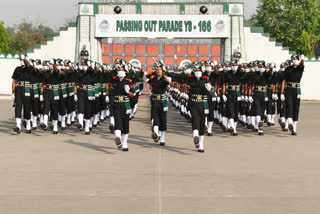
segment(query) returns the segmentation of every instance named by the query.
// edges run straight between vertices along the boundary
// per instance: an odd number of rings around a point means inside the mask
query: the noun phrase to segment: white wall
[[[68,59],[75,62],[76,35],[76,27],[68,27],[68,31],[60,31],[60,36],[55,37],[54,36],[53,41],[47,41],[47,45],[41,45],[40,49],[34,49],[34,53],[28,53],[28,57],[31,59],[35,59],[48,60],[52,58],[55,58]]]
[[[3,95],[10,95],[12,91],[11,87],[12,83],[12,79],[11,78],[14,71],[16,67],[20,65],[20,63],[18,59],[1,59],[0,57],[0,94]]]
[[[275,46],[276,42],[272,41],[269,41],[269,37],[264,36],[260,33],[251,33],[250,28],[251,27],[244,27],[245,40],[247,59],[246,61],[249,62],[256,60],[265,60],[267,63],[276,62],[278,68],[280,64],[291,57],[291,55],[288,50],[284,50],[283,51],[282,46]]]
[[[302,78],[301,85],[301,89],[302,99],[305,100],[320,100],[320,84],[316,81],[320,79],[320,74],[319,70],[320,66],[320,61],[306,61],[305,64],[305,71]]]

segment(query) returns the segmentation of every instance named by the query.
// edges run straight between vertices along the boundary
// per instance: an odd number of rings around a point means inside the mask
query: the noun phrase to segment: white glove
[[[172,78],[171,77],[167,77],[166,79],[169,84],[172,80]]]
[[[15,99],[15,95],[16,94],[12,93],[11,98],[14,99]]]
[[[267,102],[268,101],[268,97],[265,97],[265,101]]]
[[[130,86],[129,85],[125,85],[124,88],[126,93],[128,94],[130,91]]]
[[[280,94],[282,95],[280,97],[281,101],[285,101],[285,97],[284,94]]]
[[[188,100],[189,98],[188,94],[185,94],[185,99]]]
[[[220,101],[220,97],[221,96],[217,97],[217,102],[220,103],[221,99]]]
[[[303,53],[301,56],[300,54],[300,60],[304,60],[305,55],[304,57]]]
[[[250,95],[248,99],[250,103],[253,103],[254,99],[253,101],[252,95],[251,97]]]
[[[225,103],[227,101],[227,97],[224,95],[222,95],[222,98]]]
[[[205,86],[208,91],[211,91],[212,86],[208,83],[206,83]]]
[[[241,101],[245,101],[245,96],[243,94],[241,97]]]
[[[213,63],[214,65],[215,66],[218,64],[216,60],[215,59]]]
[[[43,102],[44,99],[42,93],[39,98],[40,102]]]
[[[76,94],[74,96],[74,101],[77,102],[78,100],[78,98]]]
[[[108,102],[109,104],[109,96],[106,96],[105,100],[107,104]]]
[[[277,101],[278,99],[278,95],[276,94],[274,94],[274,100]]]
[[[244,96],[246,97],[244,98],[247,103],[249,100],[248,96]]]

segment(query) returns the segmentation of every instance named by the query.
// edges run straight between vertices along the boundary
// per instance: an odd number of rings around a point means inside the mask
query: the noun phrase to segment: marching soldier
[[[107,87],[107,96],[109,96],[111,104],[111,111],[114,117],[115,124],[114,125],[115,142],[118,148],[122,148],[122,151],[128,151],[128,146],[127,142],[129,133],[129,117],[131,110],[130,102],[128,97],[133,97],[134,95],[130,89],[130,79],[125,78],[126,76],[126,71],[127,67],[125,63],[120,63],[122,64],[118,64],[117,69],[118,69],[117,76],[114,76],[110,83]]]
[[[152,137],[155,142],[158,142],[160,139],[160,146],[165,146],[165,133],[167,129],[167,117],[168,105],[167,100],[168,98],[166,92],[168,86],[172,79],[164,74],[165,69],[165,65],[161,61],[157,61],[154,65],[155,74],[151,76],[149,80],[149,84],[151,89],[151,116],[153,120],[153,128]]]

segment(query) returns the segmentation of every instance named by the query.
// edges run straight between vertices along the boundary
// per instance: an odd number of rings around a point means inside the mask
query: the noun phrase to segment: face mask
[[[195,77],[199,79],[202,75],[202,72],[198,72],[200,71],[196,72],[195,73]]]
[[[71,68],[69,67],[65,67],[66,70],[69,70]]]
[[[259,67],[255,67],[255,71],[259,71]]]
[[[119,71],[118,73],[118,77],[123,78],[126,76],[125,72],[123,71]]]
[[[255,71],[255,68],[251,68],[250,71],[253,72]]]
[[[280,68],[280,71],[285,71],[285,68]]]
[[[38,65],[38,69],[43,70],[44,69],[42,65]]]
[[[231,71],[233,69],[231,67],[227,67],[227,71]]]
[[[56,66],[58,70],[61,70],[62,68],[62,66]]]
[[[83,70],[86,71],[88,70],[88,67],[87,66],[83,66]]]
[[[264,68],[259,68],[259,70],[262,74],[263,71],[264,73],[266,69]]]
[[[206,71],[208,72],[212,72],[213,68],[212,70],[212,67],[206,67]]]
[[[205,66],[201,66],[201,70],[204,72],[206,69],[206,67]]]
[[[21,65],[22,66],[26,65],[25,64],[23,60],[20,61]]]
[[[232,71],[235,71],[233,72],[237,71],[238,67],[239,66],[232,66]]]
[[[49,66],[44,66],[44,70],[47,71],[49,70]]]
[[[249,72],[251,70],[247,68],[248,69],[244,69],[245,72]]]
[[[293,65],[299,65],[299,60],[293,60]]]
[[[51,70],[53,70],[53,65],[49,64],[50,71]]]
[[[221,72],[225,69],[222,68],[219,68],[218,71]]]

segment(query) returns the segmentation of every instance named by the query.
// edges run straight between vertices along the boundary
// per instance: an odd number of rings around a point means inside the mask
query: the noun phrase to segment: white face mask
[[[235,71],[233,72],[237,71],[238,67],[239,66],[232,66],[232,71]]]
[[[249,72],[251,70],[248,68],[243,70],[246,72]]]
[[[255,71],[255,68],[251,68],[250,71],[253,72]]]
[[[69,70],[71,68],[67,66],[67,67],[64,68],[67,70]]]
[[[201,66],[201,70],[204,72],[206,69],[206,67],[205,66]]]
[[[49,64],[50,71],[51,70],[53,70],[53,65]]]
[[[212,72],[213,68],[211,67],[206,67],[206,71],[208,72]]]
[[[120,78],[124,78],[126,76],[125,71],[118,71],[118,77]]]
[[[231,67],[227,67],[227,71],[231,71],[233,69]]]
[[[26,65],[25,64],[23,60],[20,61],[21,65],[22,66]]]
[[[280,68],[280,71],[285,71],[285,68]]]
[[[299,65],[299,60],[293,60],[293,65]]]
[[[38,65],[38,69],[41,70],[43,70],[44,69],[42,65]]]
[[[255,67],[255,71],[259,71],[259,67]]]
[[[199,79],[200,77],[201,79],[202,74],[203,73],[198,71],[196,72],[195,73],[195,77]]]
[[[221,72],[225,69],[222,68],[219,68],[218,71]]]
[[[264,68],[259,68],[259,70],[262,74],[263,71],[264,73],[266,69]]]
[[[88,70],[88,66],[83,66],[83,70],[86,71]]]
[[[44,70],[46,71],[49,70],[49,66],[44,66]]]
[[[56,66],[58,70],[61,70],[62,68],[62,66]]]

